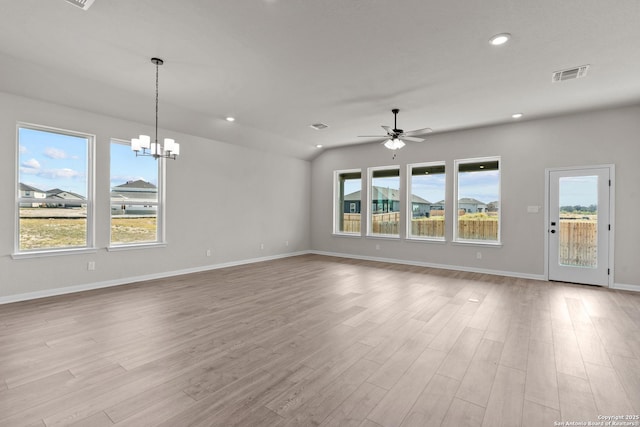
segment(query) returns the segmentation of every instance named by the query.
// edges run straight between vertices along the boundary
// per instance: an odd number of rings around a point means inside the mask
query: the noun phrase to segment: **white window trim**
[[[379,238],[396,240],[400,238],[401,223],[398,228],[399,232],[398,235],[392,234],[373,234],[371,216],[374,212],[371,212],[372,201],[372,186],[373,172],[381,170],[392,170],[397,169],[398,173],[399,189],[398,193],[402,199],[402,180],[400,165],[391,165],[387,166],[368,167],[367,171],[367,205],[366,209],[367,213],[366,220],[366,236],[370,238]],[[400,209],[400,213],[402,213],[402,207],[407,205],[401,198],[399,201]],[[400,221],[402,221],[402,215],[399,215]]]
[[[458,245],[491,246],[502,246],[501,234],[502,228],[502,221],[501,217],[503,204],[501,195],[502,177],[502,161],[500,156],[490,156],[484,157],[462,159],[458,159],[454,160],[454,198],[453,202],[454,207],[453,212],[453,243]],[[458,239],[458,202],[459,198],[458,191],[458,183],[459,165],[464,164],[486,162],[490,161],[498,161],[498,169],[500,176],[498,183],[498,201],[500,205],[498,211],[498,232],[497,241],[489,241],[462,239]]]
[[[338,170],[334,171],[333,186],[333,215],[332,234],[336,236],[357,237],[362,237],[363,213],[363,207],[362,198],[363,194],[362,177],[362,169],[345,169],[343,170]],[[345,232],[339,230],[339,217],[342,213],[342,206],[338,206],[340,193],[339,186],[339,178],[341,174],[347,174],[349,173],[360,173],[361,185],[361,213],[360,211],[361,219],[361,230],[359,233],[355,232]]]
[[[111,189],[110,187],[111,177],[109,172],[108,189],[107,193],[109,198],[108,206],[109,210],[109,245],[107,248],[108,251],[113,251],[133,249],[140,249],[154,247],[167,247],[166,236],[166,230],[165,226],[166,222],[165,216],[166,212],[166,158],[158,158],[158,200],[155,204],[157,207],[156,228],[156,241],[116,244],[112,244],[111,239]],[[132,142],[116,138],[110,138],[109,151],[111,154],[111,143],[115,143],[130,146]],[[111,155],[109,155],[109,171],[111,170]],[[133,202],[129,204],[146,204]],[[136,155],[132,151],[131,155]]]
[[[445,212],[445,236],[441,238],[422,236],[412,236],[411,231],[411,223],[413,216],[413,211],[411,195],[412,195],[412,171],[414,167],[445,166],[445,178],[447,173],[446,162],[444,161],[437,161],[435,162],[430,162],[407,164],[407,187],[406,198],[407,202],[406,217],[405,221],[406,223],[406,240],[410,241],[431,242],[437,242],[439,243],[446,242],[446,228],[447,224],[446,217],[446,209]],[[444,198],[446,207],[447,196],[446,181],[445,183],[445,194]]]
[[[14,250],[11,258],[17,259],[92,252],[96,252],[95,239],[95,158],[96,135],[77,131],[24,122],[17,122],[15,139],[16,143],[15,172],[14,233]],[[20,147],[19,132],[20,128],[72,136],[87,139],[87,196],[86,200],[87,210],[87,224],[86,245],[77,247],[46,248],[29,250],[20,250],[20,203],[26,203],[34,201],[41,203],[51,199],[21,198],[19,189],[20,175]]]

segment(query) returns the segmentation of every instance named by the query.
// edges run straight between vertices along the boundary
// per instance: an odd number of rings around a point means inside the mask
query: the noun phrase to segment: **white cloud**
[[[49,147],[45,149],[44,154],[46,157],[53,159],[64,159],[68,157],[65,151],[51,147]]]
[[[52,169],[44,171],[41,175],[46,176],[52,178],[73,178],[79,176],[80,174],[79,172],[72,169],[66,168],[60,169]]]
[[[28,148],[26,146],[20,145],[19,147],[19,151],[22,155],[23,154],[28,152]]]
[[[25,168],[34,169],[40,169],[41,165],[36,159],[33,158],[22,163],[21,166]]]

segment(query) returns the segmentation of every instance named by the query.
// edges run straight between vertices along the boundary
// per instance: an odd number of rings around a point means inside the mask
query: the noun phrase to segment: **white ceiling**
[[[381,125],[393,125],[392,107],[399,107],[398,126],[406,130],[427,127],[439,132],[511,121],[511,113],[524,112],[524,120],[582,110],[640,102],[640,2],[636,0],[485,0],[481,1],[383,0],[97,0],[86,12],[62,0],[0,0],[0,90],[63,104],[103,114],[154,124],[155,66],[149,61],[153,55],[166,60],[160,71],[160,127],[310,160],[317,154],[316,143],[328,148],[371,141],[356,136],[382,133]],[[590,63],[590,74],[582,79],[551,84],[551,72]],[[509,44],[494,48],[487,39],[501,31],[513,34]],[[308,126],[319,121],[330,127],[318,132]],[[227,114],[237,117],[235,124],[224,121]]]

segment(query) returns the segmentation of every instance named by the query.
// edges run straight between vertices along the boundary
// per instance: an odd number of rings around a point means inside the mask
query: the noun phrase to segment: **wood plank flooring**
[[[0,306],[0,426],[345,426],[398,427],[421,426],[551,426],[560,421],[598,422],[598,415],[640,415],[640,294],[591,287],[309,255],[57,297]]]

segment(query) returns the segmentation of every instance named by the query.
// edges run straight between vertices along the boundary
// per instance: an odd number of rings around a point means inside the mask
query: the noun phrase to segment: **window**
[[[486,243],[500,243],[500,158],[496,157],[460,160],[455,161],[456,173],[456,204],[455,240],[463,242]]]
[[[132,153],[129,142],[111,140],[110,180],[111,220],[111,246],[121,246],[162,242],[163,237],[161,231],[163,198],[162,194],[162,160],[157,160],[152,157],[137,157]]]
[[[94,136],[35,125],[18,124],[17,205],[17,227],[15,253],[33,253],[93,247],[93,166]]]
[[[408,165],[408,199],[409,206],[407,222],[407,237],[414,239],[422,239],[445,240],[445,166],[444,162]]]
[[[372,168],[369,169],[369,199],[370,203],[369,224],[369,235],[376,236],[399,237],[400,203],[400,186],[399,167]]]
[[[339,234],[361,234],[361,197],[362,183],[360,170],[347,170],[345,171],[336,171],[334,174],[335,198],[334,215],[334,233]]]

